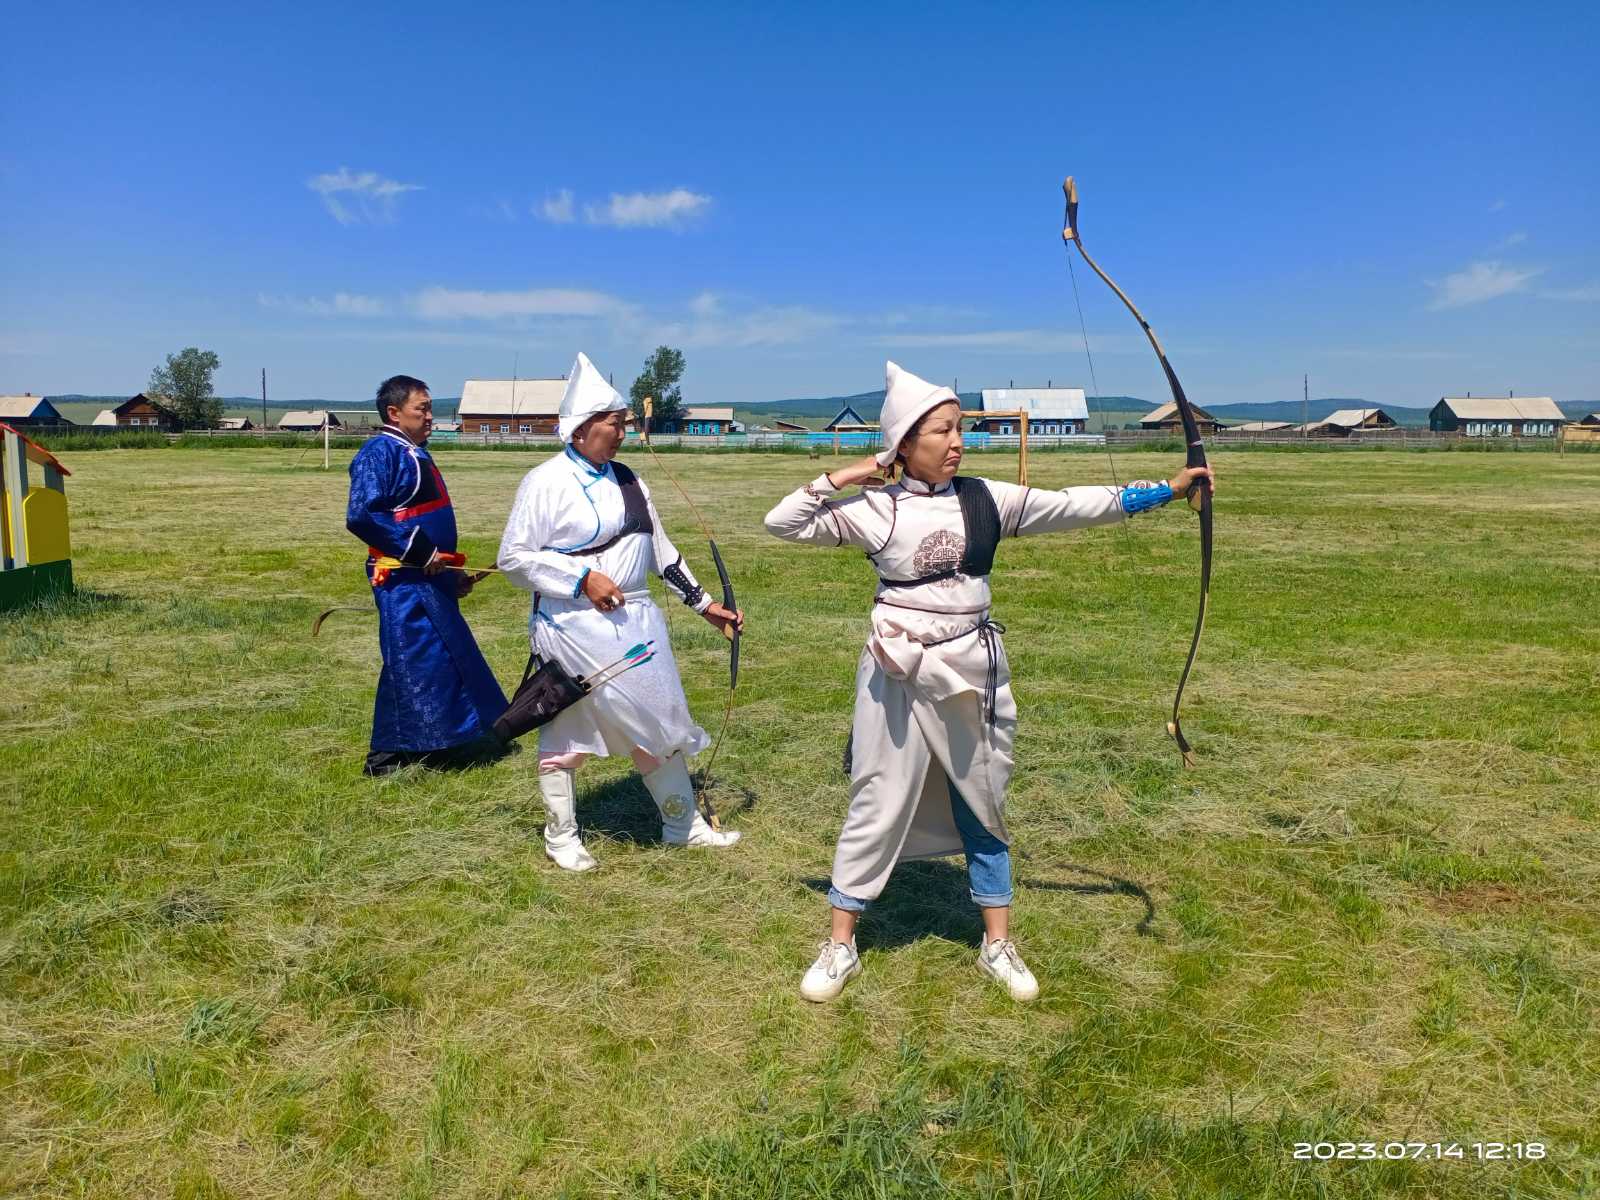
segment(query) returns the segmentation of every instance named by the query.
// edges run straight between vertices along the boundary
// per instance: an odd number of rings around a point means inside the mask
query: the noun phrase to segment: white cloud
[[[612,193],[606,205],[589,204],[584,207],[585,220],[590,224],[611,226],[619,228],[681,228],[708,211],[712,201],[711,196],[695,193],[683,188],[677,188],[670,191],[657,193]]]
[[[561,224],[572,223],[575,219],[574,193],[569,189],[562,189],[552,195],[548,195],[534,210],[534,214],[549,222]]]
[[[417,316],[430,320],[497,320],[526,317],[588,317],[621,316],[631,307],[617,297],[594,290],[549,288],[510,291],[461,290],[434,286],[422,290],[411,298],[411,309]]]
[[[766,306],[732,313],[714,296],[704,293],[690,302],[690,318],[686,320],[657,322],[650,327],[648,340],[678,343],[689,348],[743,348],[800,344],[839,329],[846,321],[845,316],[800,306]]]
[[[1528,237],[1527,231],[1515,231],[1507,236],[1503,241],[1503,245],[1507,247],[1518,245],[1526,241]]]
[[[1466,306],[1480,303],[1505,295],[1526,290],[1529,282],[1543,272],[1543,268],[1523,268],[1493,260],[1475,262],[1439,281],[1426,281],[1436,294],[1428,307],[1435,310]]]
[[[258,303],[265,307],[323,316],[344,316],[364,318],[383,316],[388,312],[388,305],[380,298],[361,294],[338,292],[331,298],[310,297],[304,298],[271,295],[264,293],[258,294]]]
[[[307,187],[320,195],[329,213],[343,225],[392,222],[395,217],[397,197],[407,192],[421,190],[421,185],[405,183],[385,178],[372,171],[356,172],[342,165],[338,171],[317,175],[307,181]]]
[[[1488,211],[1492,213],[1504,210],[1508,206],[1508,201],[1503,198],[1498,198],[1489,205]]]

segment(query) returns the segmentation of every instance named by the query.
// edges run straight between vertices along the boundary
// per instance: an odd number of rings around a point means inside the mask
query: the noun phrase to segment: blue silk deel
[[[506,710],[507,702],[459,609],[456,591],[461,575],[453,570],[426,577],[420,569],[434,551],[454,552],[458,534],[447,488],[431,457],[397,430],[387,426],[360,449],[351,463],[347,528],[368,547],[367,574],[372,581],[374,552],[412,565],[390,570],[384,583],[373,586],[383,664],[375,698],[371,750],[420,752],[447,749],[476,740]]]

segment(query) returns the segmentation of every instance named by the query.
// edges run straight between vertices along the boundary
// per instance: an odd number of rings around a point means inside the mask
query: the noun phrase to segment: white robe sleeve
[[[766,531],[785,541],[833,546],[853,545],[867,550],[880,548],[885,535],[863,493],[841,500],[837,498],[838,491],[825,473],[815,480],[783,498],[769,511],[764,520]]]
[[[585,561],[546,548],[549,535],[547,516],[558,508],[561,498],[548,494],[530,471],[519,487],[502,539],[496,564],[513,585],[533,592],[570,597],[576,596],[587,569]]]
[[[701,593],[700,599],[690,606],[695,613],[703,613],[713,602],[713,597],[705,591],[667,534],[648,487],[640,480],[653,530],[652,538],[653,564],[655,571],[678,599],[685,599],[686,593],[683,583],[687,583],[687,595],[699,589]]]
[[[1037,489],[998,481],[986,480],[999,508],[1002,537],[1027,536],[1118,523],[1126,518],[1120,499],[1120,488],[1100,485],[1080,486],[1058,490]]]

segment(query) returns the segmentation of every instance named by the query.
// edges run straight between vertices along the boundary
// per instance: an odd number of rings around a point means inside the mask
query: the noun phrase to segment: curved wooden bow
[[[1153,329],[1127,295],[1094,260],[1083,246],[1078,223],[1078,197],[1074,179],[1069,176],[1063,185],[1066,202],[1065,223],[1062,234],[1064,245],[1077,248],[1084,260],[1121,300],[1142,328],[1158,358],[1182,421],[1187,445],[1187,467],[1207,466],[1204,443],[1191,405]],[[1200,599],[1191,643],[1173,701],[1171,719],[1166,728],[1180,749],[1185,767],[1195,766],[1193,752],[1181,729],[1180,708],[1184,690],[1196,658],[1207,615],[1213,546],[1212,496],[1203,479],[1189,489],[1188,502],[1199,514],[1201,537]]]
[[[732,614],[738,611],[733,585],[710,527],[688,493],[672,474],[654,450],[649,438],[653,409],[653,397],[646,396],[643,402],[643,421],[641,439],[656,465],[675,487],[688,505],[706,537],[722,589],[722,606]],[[707,819],[714,829],[721,830],[720,822],[708,795],[712,769],[731,719],[739,671],[741,635],[735,622],[723,627],[724,636],[730,641],[730,681],[723,720],[709,759],[701,777],[698,800]]]

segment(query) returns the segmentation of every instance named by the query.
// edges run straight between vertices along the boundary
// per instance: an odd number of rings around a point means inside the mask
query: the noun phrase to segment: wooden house
[[[1139,421],[1141,428],[1147,430],[1171,432],[1180,434],[1184,432],[1182,420],[1175,402],[1168,402],[1149,413]],[[1223,424],[1200,407],[1190,402],[1200,434],[1214,434],[1223,428]]]
[[[465,380],[457,414],[462,435],[489,434],[556,435],[560,403],[566,386],[566,379]]]
[[[284,413],[276,428],[282,432],[322,432],[325,426],[329,431],[342,430],[343,424],[337,415],[324,410],[291,410]]]
[[[1444,397],[1430,411],[1430,429],[1436,432],[1456,433],[1471,437],[1555,437],[1567,419],[1551,397],[1509,397]]]
[[[865,421],[852,406],[846,404],[824,427],[824,432],[876,432],[879,428],[878,423]]]
[[[725,435],[734,431],[733,407],[690,406],[686,408],[673,421],[662,423],[661,433],[707,436]]]
[[[22,395],[0,396],[0,419],[15,428],[66,428],[72,424],[44,397],[26,393]]]
[[[181,429],[181,423],[169,406],[170,402],[167,397],[141,393],[120,404],[113,412],[118,427],[175,431]]]
[[[994,419],[986,416],[974,419],[971,431],[1003,435],[1019,434],[1021,418],[1016,413],[1026,413],[1029,436],[1082,434],[1086,432],[1088,415],[1085,391],[1079,388],[1008,388],[1002,389],[984,389],[981,393],[981,410],[998,414]]]

